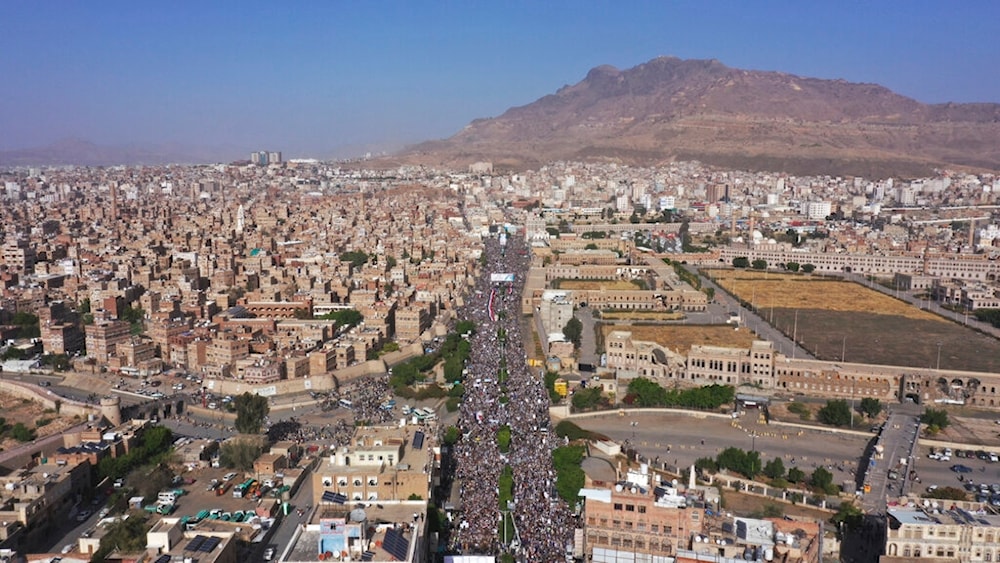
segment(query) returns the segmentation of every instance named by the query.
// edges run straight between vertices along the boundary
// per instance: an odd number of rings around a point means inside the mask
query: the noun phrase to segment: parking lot
[[[953,487],[965,489],[970,495],[970,499],[989,502],[995,506],[1000,506],[1000,462],[991,462],[987,453],[983,451],[977,457],[976,450],[955,449],[949,458],[939,459],[930,458],[931,448],[921,445],[917,450],[920,454],[914,461],[915,468],[922,482],[913,484],[912,492],[923,495],[929,487]],[[980,485],[986,485],[989,492],[984,492]],[[997,491],[993,491],[992,485],[997,485]],[[961,472],[955,469],[962,465]],[[972,453],[972,457],[967,456],[968,451]]]
[[[178,486],[186,493],[177,499],[174,516],[194,516],[203,509],[218,509],[223,512],[252,511],[258,506],[258,501],[248,498],[234,498],[232,492],[235,486],[247,480],[248,476],[242,473],[223,468],[205,468],[184,472],[182,475],[186,481],[194,480],[193,483]],[[219,495],[211,487],[213,478],[224,484],[224,493]],[[223,478],[229,473],[237,473],[234,477],[227,481]],[[274,500],[270,495],[266,495],[262,498],[267,502]]]

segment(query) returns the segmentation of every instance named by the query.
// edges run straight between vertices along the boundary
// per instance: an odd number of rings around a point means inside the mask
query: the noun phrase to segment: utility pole
[[[797,323],[798,311],[796,308],[793,327],[793,339],[792,337],[793,345],[793,361],[795,358],[798,345],[797,340]]]

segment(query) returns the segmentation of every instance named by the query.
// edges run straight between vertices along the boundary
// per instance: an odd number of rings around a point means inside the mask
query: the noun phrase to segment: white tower
[[[245,223],[245,209],[241,203],[238,207],[236,217],[236,231],[243,234]]]

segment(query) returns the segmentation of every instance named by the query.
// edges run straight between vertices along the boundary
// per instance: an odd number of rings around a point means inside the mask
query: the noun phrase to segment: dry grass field
[[[1000,341],[947,320],[934,314],[855,283],[794,274],[779,274],[751,271],[711,270],[711,274],[719,284],[744,301],[753,303],[761,317],[789,337],[794,334],[800,345],[819,359],[872,364],[898,365],[924,368],[987,372],[1000,373]]]
[[[711,270],[710,274],[720,286],[745,301],[750,302],[765,315],[768,309],[810,309],[836,311],[876,313],[937,322],[949,322],[936,315],[916,308],[907,303],[855,283],[797,274],[779,274],[755,271],[737,270]]]
[[[640,285],[628,280],[559,280],[557,289],[568,290],[638,290],[643,288]]]
[[[734,330],[734,327],[727,325],[656,325],[644,324],[622,325],[602,323],[601,328],[602,341],[612,330],[625,330],[631,332],[634,340],[649,341],[655,342],[676,352],[686,354],[693,345],[706,345],[748,348],[754,339],[753,333],[747,329]]]
[[[19,422],[36,431],[38,437],[60,433],[79,422],[71,417],[60,416],[53,411],[46,411],[41,404],[0,392],[0,410],[7,426],[13,426]],[[0,446],[5,450],[16,446],[21,443],[11,437],[4,437],[0,442]],[[48,424],[38,427],[37,421],[49,420]]]

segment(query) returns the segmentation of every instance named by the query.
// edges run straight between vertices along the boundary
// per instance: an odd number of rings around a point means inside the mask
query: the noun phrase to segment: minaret
[[[970,248],[974,250],[974,241],[975,235],[976,219],[972,219],[970,223],[968,238],[968,244]]]
[[[111,219],[116,222],[119,220],[118,210],[117,193],[117,183],[112,183],[110,187],[111,207]]]
[[[241,203],[238,207],[236,217],[236,231],[241,234],[244,232],[245,224],[245,211],[244,207]]]

